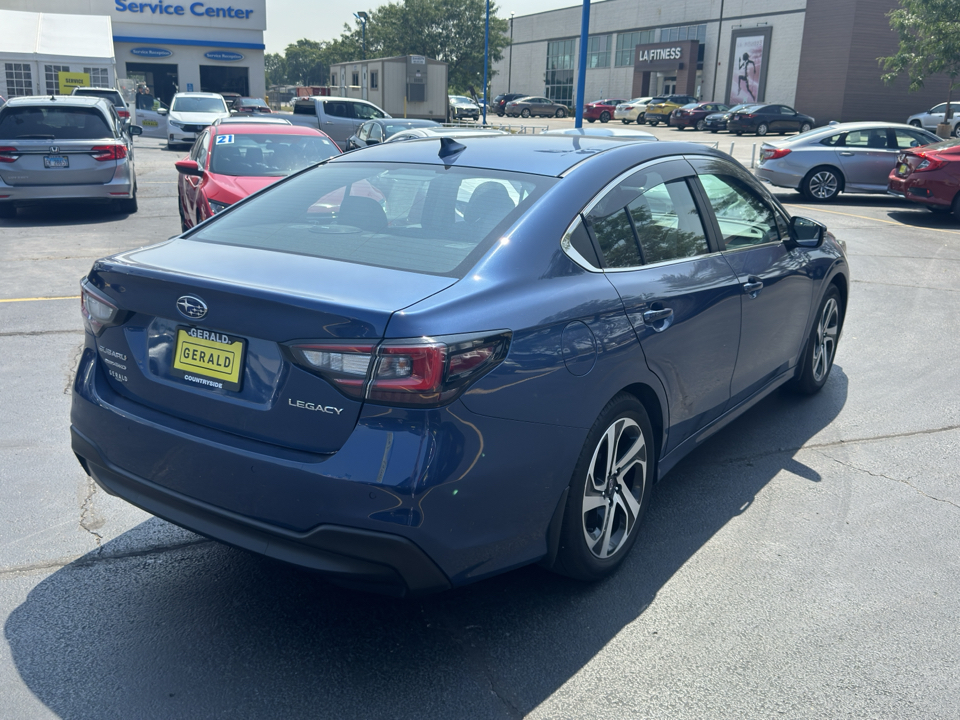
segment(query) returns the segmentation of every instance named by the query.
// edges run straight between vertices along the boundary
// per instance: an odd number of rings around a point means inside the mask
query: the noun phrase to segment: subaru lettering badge
[[[185,317],[196,320],[203,318],[207,312],[207,307],[205,303],[195,296],[190,295],[180,296],[176,304],[178,311]]]

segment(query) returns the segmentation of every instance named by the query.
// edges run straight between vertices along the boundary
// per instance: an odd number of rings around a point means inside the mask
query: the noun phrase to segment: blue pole
[[[583,6],[581,32],[579,52],[579,62],[576,103],[575,108],[575,128],[582,128],[585,87],[585,77],[589,26],[590,0],[584,0]]]
[[[489,28],[490,6],[490,1],[487,0],[486,5],[485,47],[484,54],[483,92],[483,124],[486,125],[487,115],[487,77],[489,61]]]

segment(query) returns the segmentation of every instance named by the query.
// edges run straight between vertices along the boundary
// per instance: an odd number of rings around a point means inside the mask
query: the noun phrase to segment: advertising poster
[[[746,103],[763,102],[770,53],[771,27],[737,30],[732,33],[730,62],[728,70],[728,85],[727,102],[731,105]]]

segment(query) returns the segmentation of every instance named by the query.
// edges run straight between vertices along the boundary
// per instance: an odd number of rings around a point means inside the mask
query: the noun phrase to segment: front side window
[[[324,101],[323,104],[325,114],[329,116],[346,118],[353,117],[353,103],[338,101]]]
[[[363,119],[374,119],[383,118],[384,114],[371,105],[364,103],[353,103],[355,117]]]
[[[701,174],[699,177],[709,202],[716,216],[726,248],[730,250],[773,242],[778,242],[780,238],[776,217],[771,209],[759,195],[743,181],[728,175]]]
[[[931,137],[920,131],[904,130],[896,129],[894,131],[898,149],[903,149],[923,146],[935,142],[939,142],[939,138]]]
[[[314,256],[346,262],[461,278],[516,219],[558,180],[554,178],[492,170],[396,163],[333,162],[305,172],[247,201],[189,236],[194,240]],[[224,146],[215,146],[213,162]]]

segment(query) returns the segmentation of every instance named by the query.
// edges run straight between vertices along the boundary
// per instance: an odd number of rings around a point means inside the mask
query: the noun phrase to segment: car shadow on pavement
[[[119,213],[107,203],[94,203],[62,203],[24,207],[18,209],[16,219],[0,219],[0,228],[73,226],[122,222],[128,217],[128,213]]]
[[[108,558],[87,556],[56,571],[34,587],[6,621],[5,636],[19,676],[34,695],[60,718],[286,717],[337,718],[453,718],[520,717],[534,710],[581,670],[645,612],[672,577],[731,520],[749,512],[752,502],[770,481],[784,471],[814,483],[821,476],[795,459],[796,451],[833,421],[846,402],[848,378],[837,365],[827,386],[814,398],[801,398],[784,392],[773,394],[681,462],[655,490],[635,548],[619,572],[604,582],[588,586],[531,566],[433,597],[404,601],[341,590],[307,572],[210,542]],[[151,519],[114,542],[135,547],[137,534],[150,535],[161,521]]]

